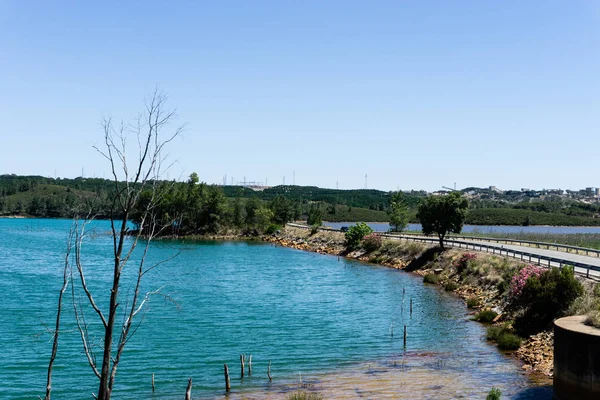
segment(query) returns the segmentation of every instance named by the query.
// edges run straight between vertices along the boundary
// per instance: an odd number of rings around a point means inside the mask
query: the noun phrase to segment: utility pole
[[[336,190],[339,190],[339,183],[340,182],[336,181]]]
[[[368,187],[367,182],[367,174],[365,174],[365,189],[369,188]]]
[[[283,181],[282,182],[284,183],[282,183],[285,187],[285,176],[283,176]]]

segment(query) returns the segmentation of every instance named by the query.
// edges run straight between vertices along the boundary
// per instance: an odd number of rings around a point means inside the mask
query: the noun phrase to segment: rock
[[[443,271],[443,269],[441,268],[437,268],[433,270],[434,273],[438,275],[442,273]]]

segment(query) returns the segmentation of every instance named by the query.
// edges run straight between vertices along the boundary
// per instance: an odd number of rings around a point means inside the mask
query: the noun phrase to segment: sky
[[[178,124],[186,124],[185,132],[167,147],[173,164],[166,178],[184,179],[195,171],[207,183],[250,181],[293,184],[348,189],[367,187],[384,190],[439,189],[443,186],[475,187],[572,189],[600,185],[600,1],[400,1],[149,1],[52,1],[0,0],[0,173],[68,177],[109,177],[110,166],[92,147],[103,143],[102,117],[129,122],[143,109],[145,99],[157,88],[169,95],[168,106],[177,110]]]

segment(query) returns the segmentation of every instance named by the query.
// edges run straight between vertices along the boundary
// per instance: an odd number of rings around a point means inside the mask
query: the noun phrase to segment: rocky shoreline
[[[394,243],[384,243],[381,250],[375,253],[368,253],[363,250],[359,250],[352,252],[346,252],[343,233],[321,230],[312,235],[310,230],[287,226],[277,234],[263,237],[264,241],[285,247],[322,254],[341,256],[352,259],[374,263],[420,275],[436,274],[444,277],[437,284],[445,287],[448,291],[448,282],[454,282],[455,289],[450,290],[464,300],[475,298],[478,305],[474,308],[473,315],[477,310],[492,309],[499,314],[495,321],[501,322],[503,318],[504,305],[503,300],[498,294],[495,285],[479,280],[468,283],[460,282],[457,271],[453,270],[457,260],[467,252],[454,249],[449,249],[429,260],[432,247],[419,243],[393,240]],[[523,370],[538,374],[544,377],[552,377],[553,369],[553,332],[543,332],[526,339],[517,351],[511,353],[524,363]],[[481,258],[492,257],[485,253],[481,253]]]

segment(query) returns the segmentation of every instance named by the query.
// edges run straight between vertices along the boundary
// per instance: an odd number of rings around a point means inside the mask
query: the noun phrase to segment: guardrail
[[[479,243],[473,243],[455,240],[444,240],[445,245],[452,247],[471,249],[481,251],[485,251],[489,253],[507,256],[531,263],[536,263],[541,266],[556,267],[562,268],[565,265],[573,266],[577,272],[584,275],[590,279],[590,271],[595,271],[600,273],[600,266],[568,260],[560,258],[546,256],[539,254],[516,250]],[[432,238],[408,235],[392,235],[384,233],[379,236],[408,240],[438,243],[438,239]],[[585,270],[585,273],[580,270]]]
[[[600,250],[575,246],[554,243],[530,241],[525,240],[502,238],[497,238],[455,235],[448,235],[447,238],[458,240],[462,239],[471,240],[493,242],[498,243],[515,244],[520,245],[525,244],[541,248],[551,249],[554,248],[558,251],[564,250],[569,254],[571,249],[576,253],[584,253],[588,256],[592,255],[596,257],[600,257]]]
[[[531,263],[536,263],[541,266],[553,267],[557,267],[561,268],[565,265],[573,266],[576,272],[590,278],[590,271],[599,272],[594,275],[600,275],[600,266],[553,257],[545,256],[541,254],[532,253],[518,250],[508,249],[501,247],[479,243],[474,243],[452,239],[444,240],[445,245],[452,247],[485,251],[489,253],[507,256]],[[438,243],[439,239],[421,236],[394,234],[379,232],[374,232],[383,237],[423,242]],[[305,229],[311,229],[311,227],[305,225],[289,223],[290,226]],[[322,227],[318,230],[341,232],[338,229]],[[518,244],[518,241],[513,242]],[[477,240],[480,238],[473,238]]]

